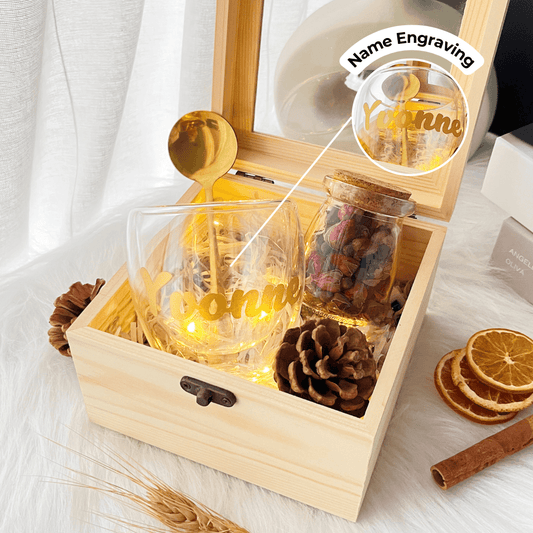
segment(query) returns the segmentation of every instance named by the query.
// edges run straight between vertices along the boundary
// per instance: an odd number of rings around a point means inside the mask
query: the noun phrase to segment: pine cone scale
[[[355,379],[353,380],[361,379],[364,377],[364,373],[360,370],[354,368],[353,366],[345,365],[345,367],[344,365],[339,373],[339,378],[344,379]]]
[[[60,326],[71,320],[76,318],[78,316],[69,310],[62,308],[57,308],[51,316],[49,322],[53,326]]]
[[[342,361],[347,363],[348,362],[352,363],[353,364],[357,363],[362,360],[365,355],[363,351],[357,350],[353,350],[345,353],[342,357]]]
[[[345,380],[340,380],[339,385],[339,395],[342,400],[352,400],[358,396],[358,384]]]
[[[331,372],[329,368],[329,356],[325,356],[322,360],[317,361],[316,366],[317,373],[320,378],[326,380],[332,377],[336,377],[336,374]]]
[[[54,306],[59,309],[59,308],[67,310],[75,314],[75,315],[79,315],[84,307],[82,302],[77,302],[67,300],[63,297],[58,297],[54,302]]]
[[[298,351],[294,345],[288,342],[284,342],[281,346],[278,352],[278,356],[275,361],[274,366],[274,372],[281,375],[285,380],[289,380],[288,366],[298,355]]]
[[[307,384],[306,378],[301,361],[297,359],[290,364],[288,368],[289,379],[292,390],[299,394],[306,394],[308,388],[304,388],[301,384]]]
[[[364,400],[360,398],[356,398],[356,399],[348,401],[344,401],[340,402],[341,409],[345,410],[343,411],[351,412],[362,409],[365,407],[365,402]]]
[[[320,376],[313,370],[313,366],[315,366],[318,359],[315,352],[311,349],[303,351],[305,352],[300,353],[299,358],[302,364],[303,372],[308,376],[310,376],[316,379],[320,379]]]
[[[324,325],[319,325],[312,333],[312,337],[315,343],[314,347],[317,353],[321,358],[323,355],[323,347],[329,346],[331,342],[331,338],[329,333],[327,329]]]
[[[296,348],[298,352],[302,352],[309,349],[314,349],[315,345],[315,341],[312,337],[312,332],[308,330],[304,330],[301,334],[296,344]]]
[[[341,358],[342,355],[343,357],[344,345],[344,341],[342,341],[342,337],[340,337],[335,346],[331,349],[329,353],[329,357],[334,361],[336,361]]]
[[[337,397],[332,391],[328,391],[324,394],[318,391],[313,387],[313,383],[310,381],[308,390],[310,397],[316,402],[328,406],[332,407],[337,401]]]

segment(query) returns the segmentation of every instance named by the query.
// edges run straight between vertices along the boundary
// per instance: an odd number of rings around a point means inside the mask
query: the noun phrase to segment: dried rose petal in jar
[[[332,176],[325,176],[324,183],[328,196],[311,223],[306,235],[306,284],[302,312],[304,316],[318,315],[333,318],[350,325],[358,325],[369,322],[380,323],[390,314],[389,298],[396,274],[398,255],[398,244],[404,216],[414,214],[415,203],[410,200],[411,192],[369,177],[343,170],[336,170]]]

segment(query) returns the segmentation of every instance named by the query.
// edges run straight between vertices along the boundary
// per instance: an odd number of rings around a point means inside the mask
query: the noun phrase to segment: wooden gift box
[[[69,330],[68,337],[88,414],[93,422],[342,517],[356,521],[378,455],[427,306],[445,234],[445,228],[422,220],[406,219],[401,239],[399,277],[415,280],[365,416],[361,419],[113,335],[119,325],[126,332],[135,317],[125,265],[119,270]],[[235,169],[294,184],[320,152],[321,147],[253,132],[253,123],[262,13],[261,1],[222,0],[218,2],[214,70],[213,109],[226,117],[235,128],[240,145]],[[472,133],[471,127],[465,144],[449,164],[432,173],[416,177],[402,177],[381,171],[364,157],[329,149],[305,181],[306,188],[322,190],[322,178],[337,167],[349,169],[393,182],[412,191],[420,215],[448,220],[453,211]],[[484,55],[485,65],[473,75],[467,76],[452,68],[452,73],[464,89],[469,103],[471,124],[475,123],[506,7],[506,1],[467,0],[460,36]],[[288,188],[230,174],[216,184],[215,196],[229,200],[284,197]],[[231,408],[212,403],[203,408],[179,384],[185,375],[233,392],[237,401]],[[291,198],[297,201],[304,231],[323,200],[321,196],[296,191]],[[194,184],[180,200],[181,204],[200,201],[200,188]]]

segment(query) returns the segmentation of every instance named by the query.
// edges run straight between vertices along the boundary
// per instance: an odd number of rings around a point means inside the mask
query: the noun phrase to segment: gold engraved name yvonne
[[[456,137],[460,137],[463,132],[461,121],[457,119],[452,120],[440,113],[435,115],[431,112],[422,110],[418,110],[415,115],[409,110],[393,110],[379,111],[377,119],[377,128],[384,128],[395,127],[402,128],[407,128],[412,122],[417,130],[423,129],[429,131],[433,130],[447,134],[451,134]],[[370,114],[383,102],[376,100],[370,108],[366,102],[363,106],[365,115],[365,129],[370,131]]]
[[[268,315],[272,310],[281,311],[287,304],[294,305],[300,298],[301,289],[299,277],[294,276],[287,285],[280,283],[275,286],[271,284],[266,285],[262,293],[254,289],[245,293],[241,290],[234,291],[229,302],[224,294],[216,293],[210,293],[206,295],[198,302],[192,292],[173,292],[170,296],[170,311],[173,318],[177,320],[186,320],[198,311],[204,320],[213,321],[220,319],[224,314],[229,313],[236,319],[241,318],[243,309],[246,316],[252,318],[263,312]],[[148,296],[149,307],[154,316],[158,314],[157,297],[158,291],[173,278],[169,272],[160,272],[153,281],[147,270],[143,266],[140,271]]]

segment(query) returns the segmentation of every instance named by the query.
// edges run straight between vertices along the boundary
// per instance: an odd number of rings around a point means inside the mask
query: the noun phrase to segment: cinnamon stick
[[[433,478],[439,487],[446,490],[506,457],[519,451],[533,443],[533,415],[532,415],[485,439],[475,444],[469,448],[435,465],[430,468]]]

